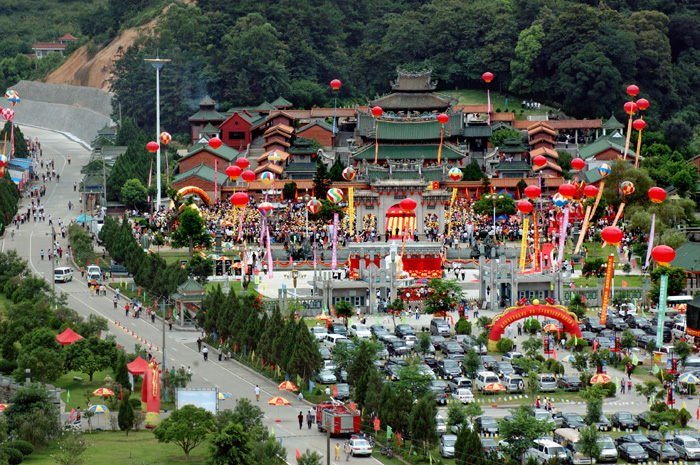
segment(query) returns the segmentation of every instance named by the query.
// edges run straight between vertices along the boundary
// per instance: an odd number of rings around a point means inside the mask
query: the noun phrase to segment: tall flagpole
[[[154,140],[160,141],[160,93],[159,81],[160,71],[166,63],[171,61],[168,59],[160,59],[158,56],[154,59],[145,59],[146,62],[149,62],[156,71],[156,139]],[[157,177],[156,181],[157,187],[157,211],[160,211],[161,201],[161,151],[160,147],[161,145],[159,142],[158,146],[156,163]],[[164,362],[162,366],[166,366]]]

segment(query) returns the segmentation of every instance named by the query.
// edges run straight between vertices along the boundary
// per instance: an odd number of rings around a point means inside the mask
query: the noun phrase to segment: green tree
[[[197,282],[203,285],[207,283],[207,278],[213,274],[214,267],[214,263],[212,259],[207,257],[203,257],[200,255],[196,255],[191,257],[186,266],[186,270],[189,275],[194,276]]]
[[[458,465],[486,465],[487,462],[483,448],[478,434],[474,428],[470,428],[463,425],[458,434],[457,439],[454,445],[455,453],[455,463]]]
[[[497,345],[497,349],[500,353],[504,354],[511,351],[513,347],[514,343],[513,340],[506,338],[502,337],[498,340]]]
[[[579,442],[580,452],[585,456],[590,458],[591,462],[599,460],[602,449],[602,445],[599,441],[600,434],[595,423],[579,429]]]
[[[577,293],[574,293],[570,301],[569,310],[575,313],[578,318],[581,319],[585,316],[586,312],[586,305],[581,295]]]
[[[212,465],[226,465],[230,464],[245,465],[253,465],[252,454],[252,447],[249,435],[244,429],[242,425],[234,423],[229,423],[221,432],[213,436],[210,442],[210,453],[208,463]]]
[[[308,329],[301,318],[297,324],[297,331],[295,336],[294,347],[287,366],[290,376],[300,375],[305,383],[309,381],[313,373],[319,370],[323,365],[323,361],[316,341],[314,337]]]
[[[283,191],[282,190],[283,198],[286,200],[293,200],[296,198],[297,192],[297,185],[295,182],[291,181],[284,184]]]
[[[115,342],[101,339],[95,336],[81,339],[73,343],[66,348],[65,357],[66,368],[73,371],[77,371],[88,374],[91,382],[95,372],[104,370],[112,366],[117,359],[118,355],[117,348]]]
[[[550,432],[552,430],[550,421],[534,421],[534,412],[532,408],[526,405],[522,405],[516,409],[511,410],[512,415],[510,420],[503,420],[500,425],[500,431],[503,440],[507,441],[509,450],[517,456],[521,456],[530,446],[535,439]]]
[[[9,399],[9,405],[4,412],[4,417],[7,423],[8,431],[18,439],[29,442],[35,446],[43,446],[60,428],[58,407],[53,403],[54,395],[46,389],[37,385],[28,385],[17,389]]]
[[[456,280],[435,279],[434,277],[427,285],[429,292],[424,304],[424,311],[429,314],[441,314],[454,310],[464,299],[464,293],[462,289],[459,285]]]
[[[316,166],[316,172],[314,176],[313,181],[314,186],[313,188],[314,196],[318,199],[325,199],[327,191],[331,188],[331,181],[329,177],[328,169],[323,161],[319,159]]]
[[[336,156],[336,158],[328,174],[328,178],[329,178],[331,182],[341,182],[345,181],[342,173],[346,166],[341,162],[340,156]]]
[[[206,248],[210,247],[211,243],[211,235],[206,233],[205,224],[204,220],[198,211],[189,207],[185,207],[179,218],[179,224],[171,236],[171,244],[173,248],[189,247],[189,255],[193,258],[194,248],[195,245],[202,246]]]
[[[130,383],[128,370],[127,365],[127,359],[124,353],[120,351],[119,357],[117,361],[117,367],[115,371],[115,382],[126,390],[130,390],[131,387]]]
[[[343,318],[347,321],[351,317],[354,312],[353,305],[348,301],[343,300],[338,302],[335,306],[335,311],[337,316]]]
[[[691,345],[684,341],[679,341],[673,344],[673,351],[676,355],[678,360],[679,360],[681,365],[684,365],[687,360],[692,354],[692,349]]]
[[[662,275],[667,275],[668,279],[667,296],[681,295],[684,292],[686,280],[685,272],[682,268],[674,267],[657,266],[650,274],[652,284],[649,296],[652,302],[658,303],[660,290],[660,279]]]
[[[588,425],[594,426],[598,422],[601,415],[603,414],[602,403],[605,393],[604,389],[599,385],[592,385],[580,393],[581,395],[586,401],[586,414],[584,419]]]
[[[192,450],[205,441],[207,437],[215,428],[213,414],[207,410],[193,405],[185,405],[179,409],[173,410],[170,416],[162,420],[158,426],[152,431],[159,442],[168,443],[173,443],[181,447],[187,459],[189,459],[189,455]]]
[[[374,367],[374,362],[377,357],[377,351],[379,347],[376,343],[364,340],[360,340],[357,344],[356,348],[347,367],[348,378],[348,382],[351,386],[355,386],[356,384],[368,370]]]
[[[121,202],[125,204],[127,208],[132,209],[143,204],[147,201],[147,190],[139,179],[128,179],[121,188],[119,197]]]
[[[297,460],[297,465],[323,465],[323,456],[317,452],[306,449],[300,456]]]
[[[513,215],[516,211],[515,204],[513,198],[506,194],[482,194],[481,199],[476,201],[474,204],[474,210],[476,213],[483,214],[490,216],[493,214],[493,200],[492,195],[496,198],[496,215]]]
[[[586,277],[594,276],[599,277],[603,276],[605,272],[603,265],[605,261],[603,258],[589,258],[585,263],[582,268],[582,274]]]
[[[17,368],[13,374],[17,381],[24,381],[27,369],[31,370],[31,377],[38,380],[42,383],[54,381],[64,374],[63,361],[63,354],[55,348],[41,347],[36,347],[29,350],[22,350],[17,360]]]
[[[522,347],[524,351],[525,351],[527,355],[532,356],[536,355],[542,349],[544,345],[542,339],[530,337],[530,338],[522,343]]]
[[[637,342],[636,338],[629,329],[625,329],[622,334],[620,340],[620,344],[621,348],[628,350],[632,349],[632,348],[637,346]]]
[[[478,181],[482,180],[485,176],[481,169],[481,168],[476,160],[472,160],[464,169],[463,172],[462,181]]]
[[[415,404],[411,411],[410,418],[410,424],[411,438],[422,446],[424,456],[426,456],[436,441],[437,437],[435,418],[438,412],[434,396],[429,395],[423,397]]]
[[[133,427],[135,417],[134,410],[129,401],[129,397],[128,392],[124,397],[120,404],[118,414],[118,425],[121,431],[125,431],[128,437],[129,430]]]
[[[542,85],[544,81],[544,70],[540,69],[541,60],[540,56],[543,46],[542,42],[545,37],[544,26],[541,24],[535,24],[530,27],[520,32],[515,50],[515,57],[510,63],[510,68],[512,76],[512,80],[510,86],[511,91],[521,95],[537,94],[542,91]]]
[[[88,462],[89,457],[84,455],[89,446],[87,438],[82,434],[74,432],[63,432],[58,442],[59,447],[56,453],[51,455],[51,458],[60,465],[81,465]]]
[[[455,325],[455,333],[457,334],[461,334],[470,335],[472,331],[472,324],[464,317],[460,317],[456,324]]]
[[[490,139],[493,147],[503,147],[505,143],[508,139],[516,139],[522,141],[523,137],[522,133],[514,129],[505,129],[503,128],[496,131],[494,131]]]
[[[463,364],[465,370],[468,375],[473,378],[475,377],[477,372],[480,371],[483,365],[479,356],[474,348],[470,347],[465,354],[465,358]]]

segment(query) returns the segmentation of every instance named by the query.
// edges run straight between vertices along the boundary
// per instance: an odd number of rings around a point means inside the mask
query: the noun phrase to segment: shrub
[[[17,465],[23,462],[24,457],[21,451],[8,445],[3,447],[2,451],[6,454],[9,465]]]
[[[134,410],[141,410],[141,398],[139,397],[130,397],[128,400],[129,403]]]
[[[613,397],[615,396],[617,387],[615,383],[611,381],[611,382],[606,383],[602,386],[605,391],[606,398],[607,397]]]
[[[668,405],[664,402],[655,402],[651,407],[652,412],[662,413],[668,410]]]
[[[25,456],[31,455],[34,451],[34,447],[30,442],[20,440],[16,440],[9,443],[8,446],[14,448],[18,450]]]
[[[676,417],[676,421],[680,422],[681,426],[685,428],[688,423],[688,422],[692,417],[690,413],[684,408],[682,408],[677,412]]]
[[[541,325],[540,325],[539,321],[533,318],[529,318],[523,325],[523,330],[531,334],[534,334],[541,329]]]
[[[472,323],[468,321],[463,317],[460,317],[455,326],[455,332],[456,334],[460,334],[471,335],[472,329]]]
[[[512,350],[513,346],[514,345],[513,340],[506,338],[500,338],[497,343],[497,350],[502,353],[506,353]]]
[[[17,367],[18,366],[16,362],[11,360],[2,359],[1,361],[0,359],[0,373],[4,375],[11,375],[11,374]]]

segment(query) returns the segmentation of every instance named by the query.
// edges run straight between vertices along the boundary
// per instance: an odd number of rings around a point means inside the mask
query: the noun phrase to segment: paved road
[[[263,390],[263,401],[279,394],[274,384],[234,362],[216,362],[215,349],[211,350],[212,357],[205,363],[197,351],[196,342],[198,332],[166,332],[167,366],[191,366],[195,373],[190,388],[216,387],[232,396],[230,400],[221,401],[220,408],[233,408],[236,399],[243,397],[254,399],[253,388],[258,383]],[[32,138],[38,137],[42,145],[45,161],[54,158],[57,172],[61,174],[61,183],[46,183],[47,191],[43,200],[47,215],[52,215],[55,224],[60,217],[65,223],[80,214],[79,196],[73,189],[73,183],[81,179],[79,168],[88,161],[89,151],[74,141],[58,133],[27,127],[22,129],[25,135]],[[150,320],[125,318],[123,307],[114,310],[111,295],[104,297],[92,297],[85,281],[81,279],[79,271],[73,282],[55,285],[68,295],[69,305],[83,315],[96,314],[107,318],[110,323],[110,330],[116,337],[118,343],[130,349],[139,341],[130,331],[160,348],[163,335],[160,323],[152,324]],[[294,396],[286,395],[293,405],[279,410],[260,401],[261,407],[265,413],[267,426],[272,427],[287,449],[289,462],[293,461],[296,447],[302,452],[308,448],[325,455],[325,437],[314,429],[299,431],[296,415],[302,410],[306,412],[310,406],[296,402]],[[14,247],[22,257],[29,260],[31,270],[52,282],[52,268],[48,260],[41,260],[40,251],[51,248],[50,227],[47,221],[25,224],[17,230],[14,239],[6,238],[1,245],[3,251]],[[620,397],[611,402],[633,401],[635,405],[625,406],[605,404],[605,413],[623,409],[638,413],[646,409],[645,405],[637,403],[644,399],[636,395],[628,395],[624,398]],[[486,414],[501,417],[507,414],[507,407],[485,407]],[[555,403],[567,410],[581,412],[585,411],[585,406]],[[423,316],[418,322],[409,321],[418,328],[428,325],[428,316]],[[129,328],[128,332],[114,324],[115,320]],[[78,206],[72,211],[68,210],[68,201]],[[59,236],[59,240],[65,249],[68,241]],[[24,199],[20,208],[27,208],[28,200]],[[610,375],[622,377],[622,373],[613,371]],[[494,316],[489,312],[482,312],[482,316]],[[162,360],[162,353],[156,353],[158,360]],[[67,163],[68,155],[72,160],[72,166]],[[282,421],[278,423],[273,420],[279,417]]]

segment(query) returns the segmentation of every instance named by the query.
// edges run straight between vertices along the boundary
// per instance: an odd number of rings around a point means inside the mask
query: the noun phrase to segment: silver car
[[[454,446],[457,439],[457,436],[453,434],[446,434],[441,437],[440,442],[440,447],[439,445],[440,452],[443,458],[453,458],[455,455],[455,450]]]

